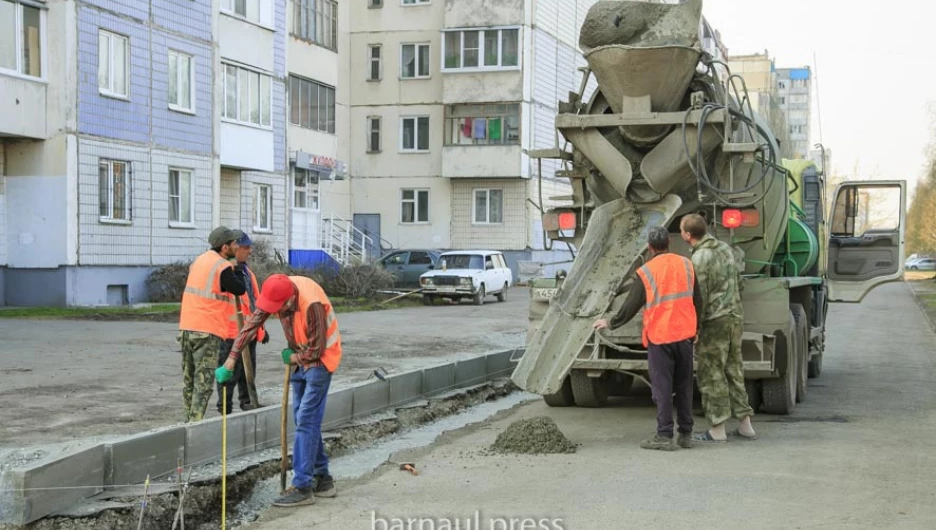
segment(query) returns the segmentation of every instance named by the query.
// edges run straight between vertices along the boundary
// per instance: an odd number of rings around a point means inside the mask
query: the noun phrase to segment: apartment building
[[[783,107],[786,98],[780,94],[780,80],[774,61],[766,50],[762,53],[728,56],[727,61],[731,73],[740,76],[744,81],[744,85],[736,81],[732,83],[740,93],[745,86],[751,106],[754,110],[766,119],[779,143],[782,157],[787,158],[793,158],[795,153],[795,147],[790,138],[790,129],[787,119],[787,115]]]
[[[219,112],[220,176],[217,201],[220,224],[242,229],[256,239],[266,240],[276,249],[287,249],[289,201],[288,197],[286,141],[286,52],[287,0],[220,0],[217,30],[219,56],[215,72],[215,100]]]
[[[10,305],[78,305],[123,304],[146,299],[145,280],[152,268],[199,252],[212,222],[213,141],[212,86],[212,1],[166,0],[123,2],[109,0],[45,1],[31,0],[0,0],[0,50],[16,52],[0,59],[0,131],[3,137],[3,222],[4,290],[1,302]]]
[[[356,224],[369,235],[399,248],[488,248],[504,251],[516,274],[518,260],[557,261],[571,257],[565,249],[545,250],[539,214],[540,180],[537,168],[524,151],[557,146],[554,124],[558,101],[580,87],[581,73],[576,69],[585,63],[577,48],[578,30],[593,0],[558,1],[504,0],[495,4],[481,0],[370,0],[352,5],[350,30],[351,144],[351,205]],[[542,161],[542,195],[545,207],[571,193],[567,181],[555,178],[556,162]]]
[[[777,86],[780,97],[780,106],[786,115],[789,128],[790,140],[792,144],[794,158],[806,158],[811,148],[810,143],[811,93],[812,78],[810,67],[806,67],[777,69]]]
[[[353,229],[350,205],[349,165],[350,145],[349,33],[350,3],[333,0],[289,0],[287,18],[288,115],[289,213],[289,260],[294,265],[314,267],[333,259],[346,260],[350,257],[342,254],[353,247],[358,257],[366,259],[369,248],[364,248],[362,234]]]

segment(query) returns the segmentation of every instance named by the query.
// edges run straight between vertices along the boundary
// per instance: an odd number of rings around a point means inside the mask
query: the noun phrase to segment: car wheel
[[[483,284],[479,288],[478,292],[474,295],[473,300],[474,305],[481,306],[484,302],[485,292],[485,288]]]
[[[497,295],[497,299],[499,302],[503,302],[506,300],[506,296],[508,288],[508,285],[509,284],[505,283],[502,289]]]
[[[915,266],[912,266],[908,269],[914,271],[918,270],[919,269]]]

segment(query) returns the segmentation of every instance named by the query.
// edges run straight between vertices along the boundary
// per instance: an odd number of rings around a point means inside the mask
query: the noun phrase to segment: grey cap
[[[241,230],[231,229],[225,226],[219,226],[212,231],[209,236],[208,241],[211,248],[217,248],[222,246],[227,243],[238,240],[245,235]]]

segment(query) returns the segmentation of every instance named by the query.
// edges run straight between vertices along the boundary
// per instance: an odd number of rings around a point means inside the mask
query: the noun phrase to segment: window
[[[99,92],[104,95],[128,98],[128,47],[129,41],[127,37],[101,30],[99,34],[99,59],[98,72]]]
[[[254,231],[272,232],[272,188],[268,185],[257,185],[256,190],[255,200]]]
[[[267,27],[271,27],[273,23],[272,17],[273,13],[273,4],[271,0],[221,0],[221,11]]]
[[[473,223],[478,224],[499,224],[503,222],[503,191],[499,189],[478,189],[474,191],[474,216]]]
[[[783,81],[779,81],[778,84],[778,88],[782,90],[782,89],[786,89],[786,83]]]
[[[298,168],[294,168],[294,179],[293,208],[298,209],[319,210],[319,189],[318,185],[320,177],[319,172]]]
[[[99,163],[99,215],[101,221],[110,221],[127,222],[131,220],[129,162],[102,159]]]
[[[429,116],[421,116],[419,117],[403,117],[401,120],[401,144],[400,149],[404,152],[427,152],[429,149]]]
[[[368,8],[381,8],[382,6],[382,0],[368,0]]]
[[[381,151],[380,144],[380,131],[381,117],[367,117],[367,124],[368,131],[367,142],[367,152],[372,153],[377,153]]]
[[[338,9],[336,0],[292,0],[293,8],[293,28],[291,34],[298,38],[332,50],[337,50],[337,17]]]
[[[796,94],[790,96],[790,104],[803,104],[808,103],[808,95],[804,94]]]
[[[370,81],[377,81],[381,79],[382,68],[381,67],[381,45],[369,45],[368,55],[369,59],[370,69],[369,74],[367,79]]]
[[[445,134],[444,139],[445,145],[515,145],[520,143],[520,104],[495,104],[493,105],[450,105],[446,107],[445,128]]]
[[[807,88],[807,80],[805,79],[797,79],[792,81],[792,87],[795,88]]]
[[[406,6],[409,5],[426,5],[430,4],[430,0],[402,0],[402,5]]]
[[[193,178],[191,170],[175,169],[169,169],[169,220],[170,226],[177,225],[191,225],[194,223],[193,214],[193,205],[194,201],[193,186]]]
[[[290,123],[306,128],[334,134],[335,130],[335,89],[329,86],[294,76],[290,76]]]
[[[429,69],[429,44],[401,44],[401,77],[405,79],[422,78],[428,78],[430,74]]]
[[[409,259],[409,265],[432,265],[432,259],[428,252],[419,252],[413,251],[415,252],[410,252]]]
[[[495,29],[446,31],[444,35],[443,42],[444,71],[457,70],[490,70],[517,69],[519,65],[519,28],[499,28]]]
[[[259,72],[228,64],[222,63],[224,74],[224,105],[222,116],[229,120],[266,127],[271,127],[271,77]]]
[[[401,189],[401,223],[428,223],[429,219],[429,189]]]
[[[168,100],[170,109],[188,111],[194,111],[194,97],[193,93],[194,79],[194,62],[191,56],[175,51],[169,51],[169,95]]]
[[[36,7],[24,4],[14,0],[0,0],[0,70],[5,70],[33,77],[42,77],[42,52],[45,20],[43,11]]]
[[[782,105],[786,103],[786,98],[784,97],[780,97],[780,104]]]

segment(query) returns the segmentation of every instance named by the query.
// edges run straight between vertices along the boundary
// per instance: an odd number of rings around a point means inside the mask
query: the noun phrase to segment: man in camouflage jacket
[[[696,346],[697,378],[706,418],[711,426],[708,431],[695,437],[696,442],[723,442],[727,440],[726,421],[732,417],[741,420],[739,427],[730,434],[745,439],[756,439],[756,434],[750,422],[754,412],[750,406],[745,388],[741,349],[743,330],[743,308],[741,302],[741,278],[736,256],[730,245],[708,234],[705,220],[700,215],[691,214],[681,218],[681,238],[692,246],[692,262],[695,269],[703,300],[702,311],[699,316],[700,328]]]

